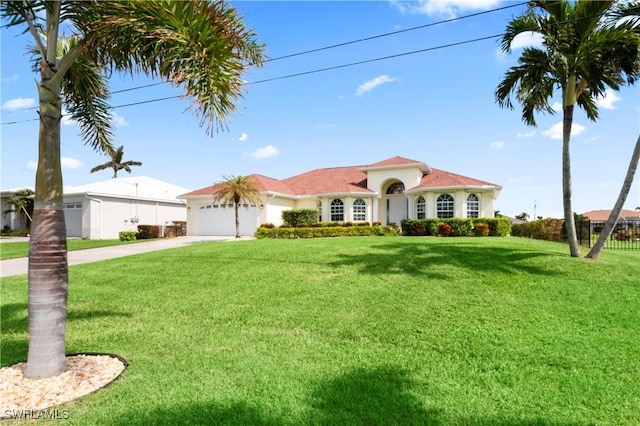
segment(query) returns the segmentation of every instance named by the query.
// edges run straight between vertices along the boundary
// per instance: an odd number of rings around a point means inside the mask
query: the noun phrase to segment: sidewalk
[[[214,241],[235,241],[235,237],[223,236],[188,236],[184,237],[170,238],[144,242],[91,249],[68,251],[68,266],[121,257],[142,253],[184,246],[199,242]],[[28,258],[19,258],[0,261],[0,277],[6,277],[28,273]],[[241,239],[253,239],[253,237],[244,237]]]

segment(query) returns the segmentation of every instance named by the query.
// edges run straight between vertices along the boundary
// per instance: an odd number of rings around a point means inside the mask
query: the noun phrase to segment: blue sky
[[[494,102],[494,90],[507,69],[515,63],[522,46],[537,42],[530,38],[521,41],[510,56],[500,55],[498,38],[432,50],[289,78],[282,77],[502,34],[509,19],[525,10],[523,5],[504,10],[270,62],[246,73],[247,89],[237,114],[228,119],[228,129],[209,138],[191,113],[185,111],[189,101],[174,99],[126,107],[120,105],[180,95],[181,91],[165,84],[113,94],[115,146],[124,145],[125,160],[142,161],[143,167],[134,167],[131,175],[147,175],[193,190],[216,183],[226,176],[256,173],[279,179],[321,167],[369,164],[397,155],[423,161],[430,166],[499,184],[503,189],[494,208],[512,216],[524,211],[533,216],[562,217],[560,114],[537,116],[538,127],[527,127],[521,120],[520,110],[503,110]],[[517,3],[492,0],[442,0],[404,2],[375,1],[291,2],[253,1],[233,2],[273,58],[408,29]],[[581,110],[576,112],[572,142],[573,201],[575,212],[613,208],[640,128],[640,85],[609,94],[601,103],[599,122],[589,122]],[[27,45],[31,40],[14,29],[3,29],[1,43],[1,189],[34,185],[38,133],[37,107],[36,76],[30,71]],[[109,170],[91,174],[89,170],[107,159],[82,143],[72,122],[64,124],[62,132],[62,149],[65,185],[79,185],[111,178]],[[159,82],[145,78],[116,75],[111,80],[112,92]],[[637,175],[625,208],[640,206],[640,179]]]

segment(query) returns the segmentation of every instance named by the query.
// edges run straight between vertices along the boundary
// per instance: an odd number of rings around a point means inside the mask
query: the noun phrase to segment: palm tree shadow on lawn
[[[453,273],[447,272],[460,268],[475,273],[495,273],[506,274],[521,273],[543,276],[557,275],[558,271],[540,266],[538,261],[531,265],[528,260],[541,257],[554,257],[552,253],[540,251],[511,249],[499,247],[484,247],[480,248],[476,245],[461,243],[433,244],[425,245],[394,242],[372,246],[370,251],[359,253],[339,254],[335,260],[329,264],[334,267],[351,266],[357,266],[362,274],[405,274],[417,276],[423,276],[435,279],[456,279]]]
[[[300,424],[319,425],[436,425],[460,424],[482,426],[497,425],[518,426],[579,425],[575,423],[565,423],[549,422],[539,417],[531,419],[511,419],[507,417],[484,417],[480,415],[467,418],[461,418],[440,408],[426,408],[418,390],[424,391],[424,386],[414,382],[405,369],[392,366],[380,366],[371,368],[357,368],[321,382],[313,388],[306,399],[303,417],[278,417],[274,415],[272,406],[262,407],[258,404],[245,401],[223,403],[214,401],[159,407],[143,412],[125,409],[112,419],[111,425],[169,425],[189,423],[199,424],[252,425],[270,425],[279,426]]]

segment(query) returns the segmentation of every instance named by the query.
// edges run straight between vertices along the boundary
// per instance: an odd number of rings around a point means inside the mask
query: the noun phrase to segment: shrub
[[[452,228],[448,223],[440,222],[437,225],[438,229],[437,234],[439,236],[445,237],[449,236],[450,233]]]
[[[314,223],[318,221],[318,211],[314,209],[294,209],[282,211],[282,218],[285,225],[288,225],[288,227],[296,227],[303,223],[306,224],[310,224]]]
[[[461,218],[435,219],[406,219],[401,222],[403,234],[415,236],[433,236],[440,235],[438,224],[443,223],[447,224],[452,227],[449,236],[469,236],[476,235],[474,230],[476,225],[481,224],[487,225],[489,230],[489,236],[506,236],[511,234],[511,224],[508,218],[501,218],[459,219]]]
[[[513,234],[514,236],[559,242],[563,240],[563,227],[564,219],[556,219],[548,218],[546,219],[537,220],[529,222],[525,222],[513,225]]]
[[[122,241],[133,241],[137,239],[138,232],[134,231],[120,231],[119,234],[119,240]]]
[[[271,229],[275,227],[272,223],[264,223],[259,226],[260,228],[264,228]]]
[[[474,236],[482,237],[483,236],[489,236],[489,225],[486,223],[478,223],[474,225],[474,231],[473,229]]]
[[[382,223],[377,221],[376,221],[372,223],[372,226],[382,226]]]
[[[257,229],[254,235],[259,239],[271,238],[276,239],[318,238],[323,237],[360,236],[397,236],[398,232],[395,228],[387,226],[372,227],[362,226],[352,226],[348,227],[336,226],[332,226],[328,224],[330,226],[316,227],[306,227],[300,228],[284,227],[271,229],[262,227]]]
[[[137,239],[154,239],[160,237],[160,226],[156,225],[138,225],[138,235]]]

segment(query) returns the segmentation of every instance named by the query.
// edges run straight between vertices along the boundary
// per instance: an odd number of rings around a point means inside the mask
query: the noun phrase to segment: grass
[[[67,245],[69,251],[95,248],[112,246],[126,244],[137,243],[151,240],[119,241],[119,239],[105,240],[75,239],[67,239]],[[5,260],[29,256],[28,255],[29,249],[29,242],[10,242],[0,243],[0,260]]]
[[[71,424],[94,425],[198,424],[319,425],[351,424],[518,425],[640,425],[640,283],[638,272],[640,252],[605,252],[597,262],[569,257],[566,245],[518,238],[359,238],[245,241],[230,243],[208,243],[71,267],[67,340],[67,352],[109,352],[123,356],[131,363],[121,378],[103,390],[62,406],[69,410]],[[25,360],[27,349],[26,286],[25,276],[2,279],[2,366]]]

